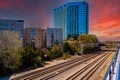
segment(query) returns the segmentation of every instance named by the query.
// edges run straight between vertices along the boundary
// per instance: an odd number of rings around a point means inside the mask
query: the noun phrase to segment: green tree
[[[81,45],[81,43],[88,46],[83,46],[84,53],[85,52],[86,52],[90,51],[95,50],[96,46],[95,47],[95,43],[99,43],[99,42],[96,36],[91,34],[81,34],[83,35],[79,35],[78,38],[78,43],[79,41]],[[97,50],[97,49],[96,48],[96,50]]]
[[[95,35],[87,34],[83,34],[78,36],[78,41],[81,41],[83,43],[94,43],[98,42],[98,40]]]
[[[5,74],[11,72],[15,71],[15,70],[19,69],[20,64],[21,65],[20,61],[21,57],[21,53],[19,52],[21,52],[22,42],[22,38],[20,38],[19,32],[15,32],[5,31],[1,31],[0,34],[0,64],[2,65],[1,68],[3,71],[4,72],[0,71],[0,74],[5,73]]]
[[[47,54],[50,59],[51,60],[62,56],[61,49],[59,46],[60,45],[55,44],[54,45],[48,53],[49,54]]]
[[[71,43],[69,43],[70,49],[73,54],[77,52],[78,53],[80,54],[81,50],[81,46],[79,42],[76,40]]]
[[[44,55],[42,51],[31,46],[25,46],[23,49],[22,54],[21,52],[22,56],[22,60],[21,58],[22,66],[20,67],[25,68],[36,67],[41,66],[44,59]]]
[[[69,41],[74,41],[76,39],[72,38],[69,38]]]
[[[63,44],[62,51],[65,52],[70,51],[70,47],[68,42],[66,42]]]

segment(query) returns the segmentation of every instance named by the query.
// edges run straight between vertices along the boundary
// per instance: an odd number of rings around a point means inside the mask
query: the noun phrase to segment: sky
[[[24,27],[53,27],[53,9],[68,2],[77,1],[85,1],[83,0],[0,0],[0,19],[21,19],[25,21],[24,25],[26,26]],[[96,35],[99,39],[103,41],[106,40],[120,40],[120,0],[87,0],[87,1],[89,4],[89,11],[90,9],[89,16],[89,20],[90,34],[92,34]]]

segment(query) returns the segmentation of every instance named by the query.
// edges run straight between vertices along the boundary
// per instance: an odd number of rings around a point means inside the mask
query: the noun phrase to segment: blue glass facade
[[[87,34],[88,32],[89,20],[88,16],[89,18],[89,13],[88,9],[89,11],[88,3],[84,2],[70,2],[72,3],[68,3],[58,8],[54,9],[54,26],[57,28],[62,28],[63,30],[63,39],[65,40],[71,37],[77,38],[79,36],[77,35],[83,34]]]
[[[31,45],[34,46],[35,46],[35,29],[33,27],[30,31],[31,41]]]
[[[35,29],[33,27],[30,32],[31,36],[31,39],[35,39]]]
[[[8,30],[9,29],[8,24],[6,21],[3,26],[3,30]]]

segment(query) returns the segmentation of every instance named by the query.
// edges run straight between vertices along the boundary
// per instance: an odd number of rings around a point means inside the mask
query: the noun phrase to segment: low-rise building
[[[31,45],[37,48],[44,48],[46,45],[46,30],[41,28],[25,28],[25,33],[24,38],[26,46],[27,45]]]
[[[46,46],[47,48],[51,48],[55,43],[62,44],[63,42],[63,30],[59,28],[47,28],[46,33]]]
[[[10,31],[17,32],[19,33],[21,38],[23,39],[24,31],[24,20],[14,20],[4,19],[0,19],[0,32],[3,31],[8,31],[12,32]]]

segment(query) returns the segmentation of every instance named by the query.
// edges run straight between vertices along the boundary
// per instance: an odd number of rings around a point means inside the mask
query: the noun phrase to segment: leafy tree
[[[76,41],[74,44],[75,48],[75,52],[79,53],[80,55],[81,49],[81,44],[80,43]]]
[[[78,36],[78,41],[81,41],[83,43],[93,43],[98,42],[98,41],[95,35],[87,34],[83,34]]]
[[[83,35],[79,35],[78,38],[78,42],[83,43],[81,44],[89,45],[83,48],[84,50],[84,52],[87,52],[95,49],[93,48],[96,48],[95,43],[98,43],[99,42],[96,36],[95,35],[87,34],[81,34]]]
[[[44,59],[44,55],[42,51],[31,46],[26,46],[23,48],[23,52],[21,53],[22,55],[22,59],[21,63],[22,61],[22,66],[20,67],[24,68],[35,67],[41,66]]]
[[[55,42],[56,45],[59,45],[59,41],[57,39]]]
[[[79,53],[81,52],[81,46],[79,42],[77,41],[73,41],[75,42],[69,43],[69,44],[71,52],[74,53],[76,52]]]
[[[86,52],[91,50],[95,48],[95,44],[93,44],[98,42],[98,40],[95,35],[87,34],[82,34],[80,35],[79,35],[77,40],[75,40],[71,38],[69,39],[68,44],[69,42],[69,47],[70,47],[69,51],[71,51],[71,53],[76,53],[76,52],[80,54],[81,52],[81,43],[83,47],[83,51]],[[69,49],[65,49],[67,50]]]
[[[0,52],[7,52],[11,53],[12,52],[14,48],[18,48],[22,47],[22,38],[20,38],[19,33],[20,32],[15,32],[5,31],[1,31],[0,34],[0,46],[1,44],[0,48]]]
[[[72,38],[69,38],[69,41],[74,41],[76,39]]]
[[[62,56],[61,50],[59,46],[56,44],[55,44],[48,53],[49,54],[47,54],[50,59],[51,60]]]
[[[70,51],[70,47],[68,42],[66,42],[63,44],[62,51],[65,52]]]
[[[0,70],[0,74],[4,73],[2,74],[12,72],[20,68],[18,67],[21,65],[20,61],[21,57],[20,50],[21,52],[22,43],[22,39],[20,37],[19,32],[15,32],[5,31],[1,31],[0,34],[0,64],[2,65],[1,68],[2,70],[3,68],[3,72],[1,71]]]

